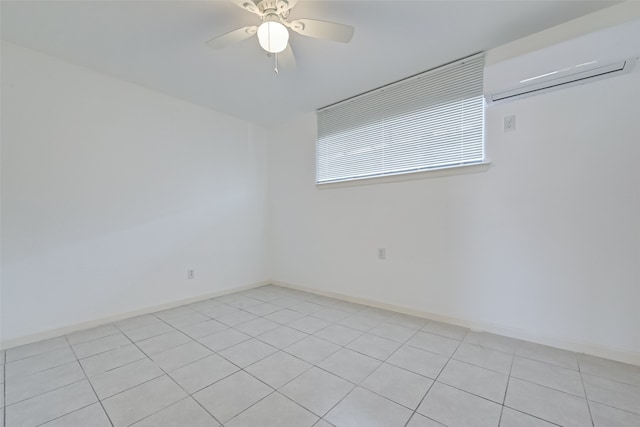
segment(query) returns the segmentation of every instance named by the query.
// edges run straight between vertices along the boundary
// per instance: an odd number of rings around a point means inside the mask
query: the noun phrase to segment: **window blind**
[[[317,150],[317,184],[326,183],[414,172],[482,162],[484,158],[484,115],[483,78],[484,58],[481,53],[406,79],[321,109],[317,111],[318,125]]]

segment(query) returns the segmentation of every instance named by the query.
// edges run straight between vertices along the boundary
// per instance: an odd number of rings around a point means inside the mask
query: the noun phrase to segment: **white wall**
[[[251,124],[4,42],[2,46],[2,234],[1,339],[6,342],[50,330],[266,280],[266,131]],[[197,278],[187,281],[186,270],[193,267]]]
[[[277,281],[398,306],[451,319],[459,323],[552,344],[640,363],[640,167],[640,71],[627,75],[488,108],[486,112],[486,148],[492,164],[487,172],[373,185],[320,189],[314,185],[316,123],[313,114],[269,132],[271,276]],[[517,116],[517,131],[503,133],[503,116],[513,114]],[[377,260],[377,247],[387,247],[387,260]]]

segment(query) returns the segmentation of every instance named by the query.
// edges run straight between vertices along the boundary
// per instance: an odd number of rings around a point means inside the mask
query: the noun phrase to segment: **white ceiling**
[[[273,62],[258,46],[257,39],[253,38],[221,51],[213,51],[205,46],[204,42],[218,35],[242,26],[255,24],[258,18],[227,1],[3,1],[1,5],[2,39],[109,74],[140,85],[266,126],[279,123],[292,116],[309,111],[473,53],[489,49],[613,4],[608,1],[321,1],[300,0],[290,16],[294,19],[303,17],[344,23],[357,27],[352,43],[346,45],[292,35],[291,42],[298,64],[297,70],[274,75]]]

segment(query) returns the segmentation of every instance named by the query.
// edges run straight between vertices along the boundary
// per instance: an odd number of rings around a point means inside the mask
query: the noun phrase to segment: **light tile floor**
[[[484,333],[471,332],[460,327],[274,286],[266,286],[151,314],[0,352],[1,368],[0,427],[56,427],[203,427],[207,426],[252,427],[304,427],[310,426],[409,427],[485,427],[553,426],[640,427],[640,367]]]

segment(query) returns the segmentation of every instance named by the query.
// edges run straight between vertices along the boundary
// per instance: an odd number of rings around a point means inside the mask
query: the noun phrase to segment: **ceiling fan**
[[[281,54],[281,59],[285,66],[292,69],[295,65],[295,60],[289,42],[289,29],[299,34],[309,37],[330,40],[338,42],[347,43],[352,39],[354,30],[352,26],[331,22],[309,19],[288,20],[292,8],[297,4],[298,0],[230,0],[243,9],[259,16],[262,21],[259,25],[248,26],[231,31],[209,40],[205,44],[213,49],[220,49],[257,35],[260,46],[269,54],[275,54],[275,72],[278,73],[278,54]]]

